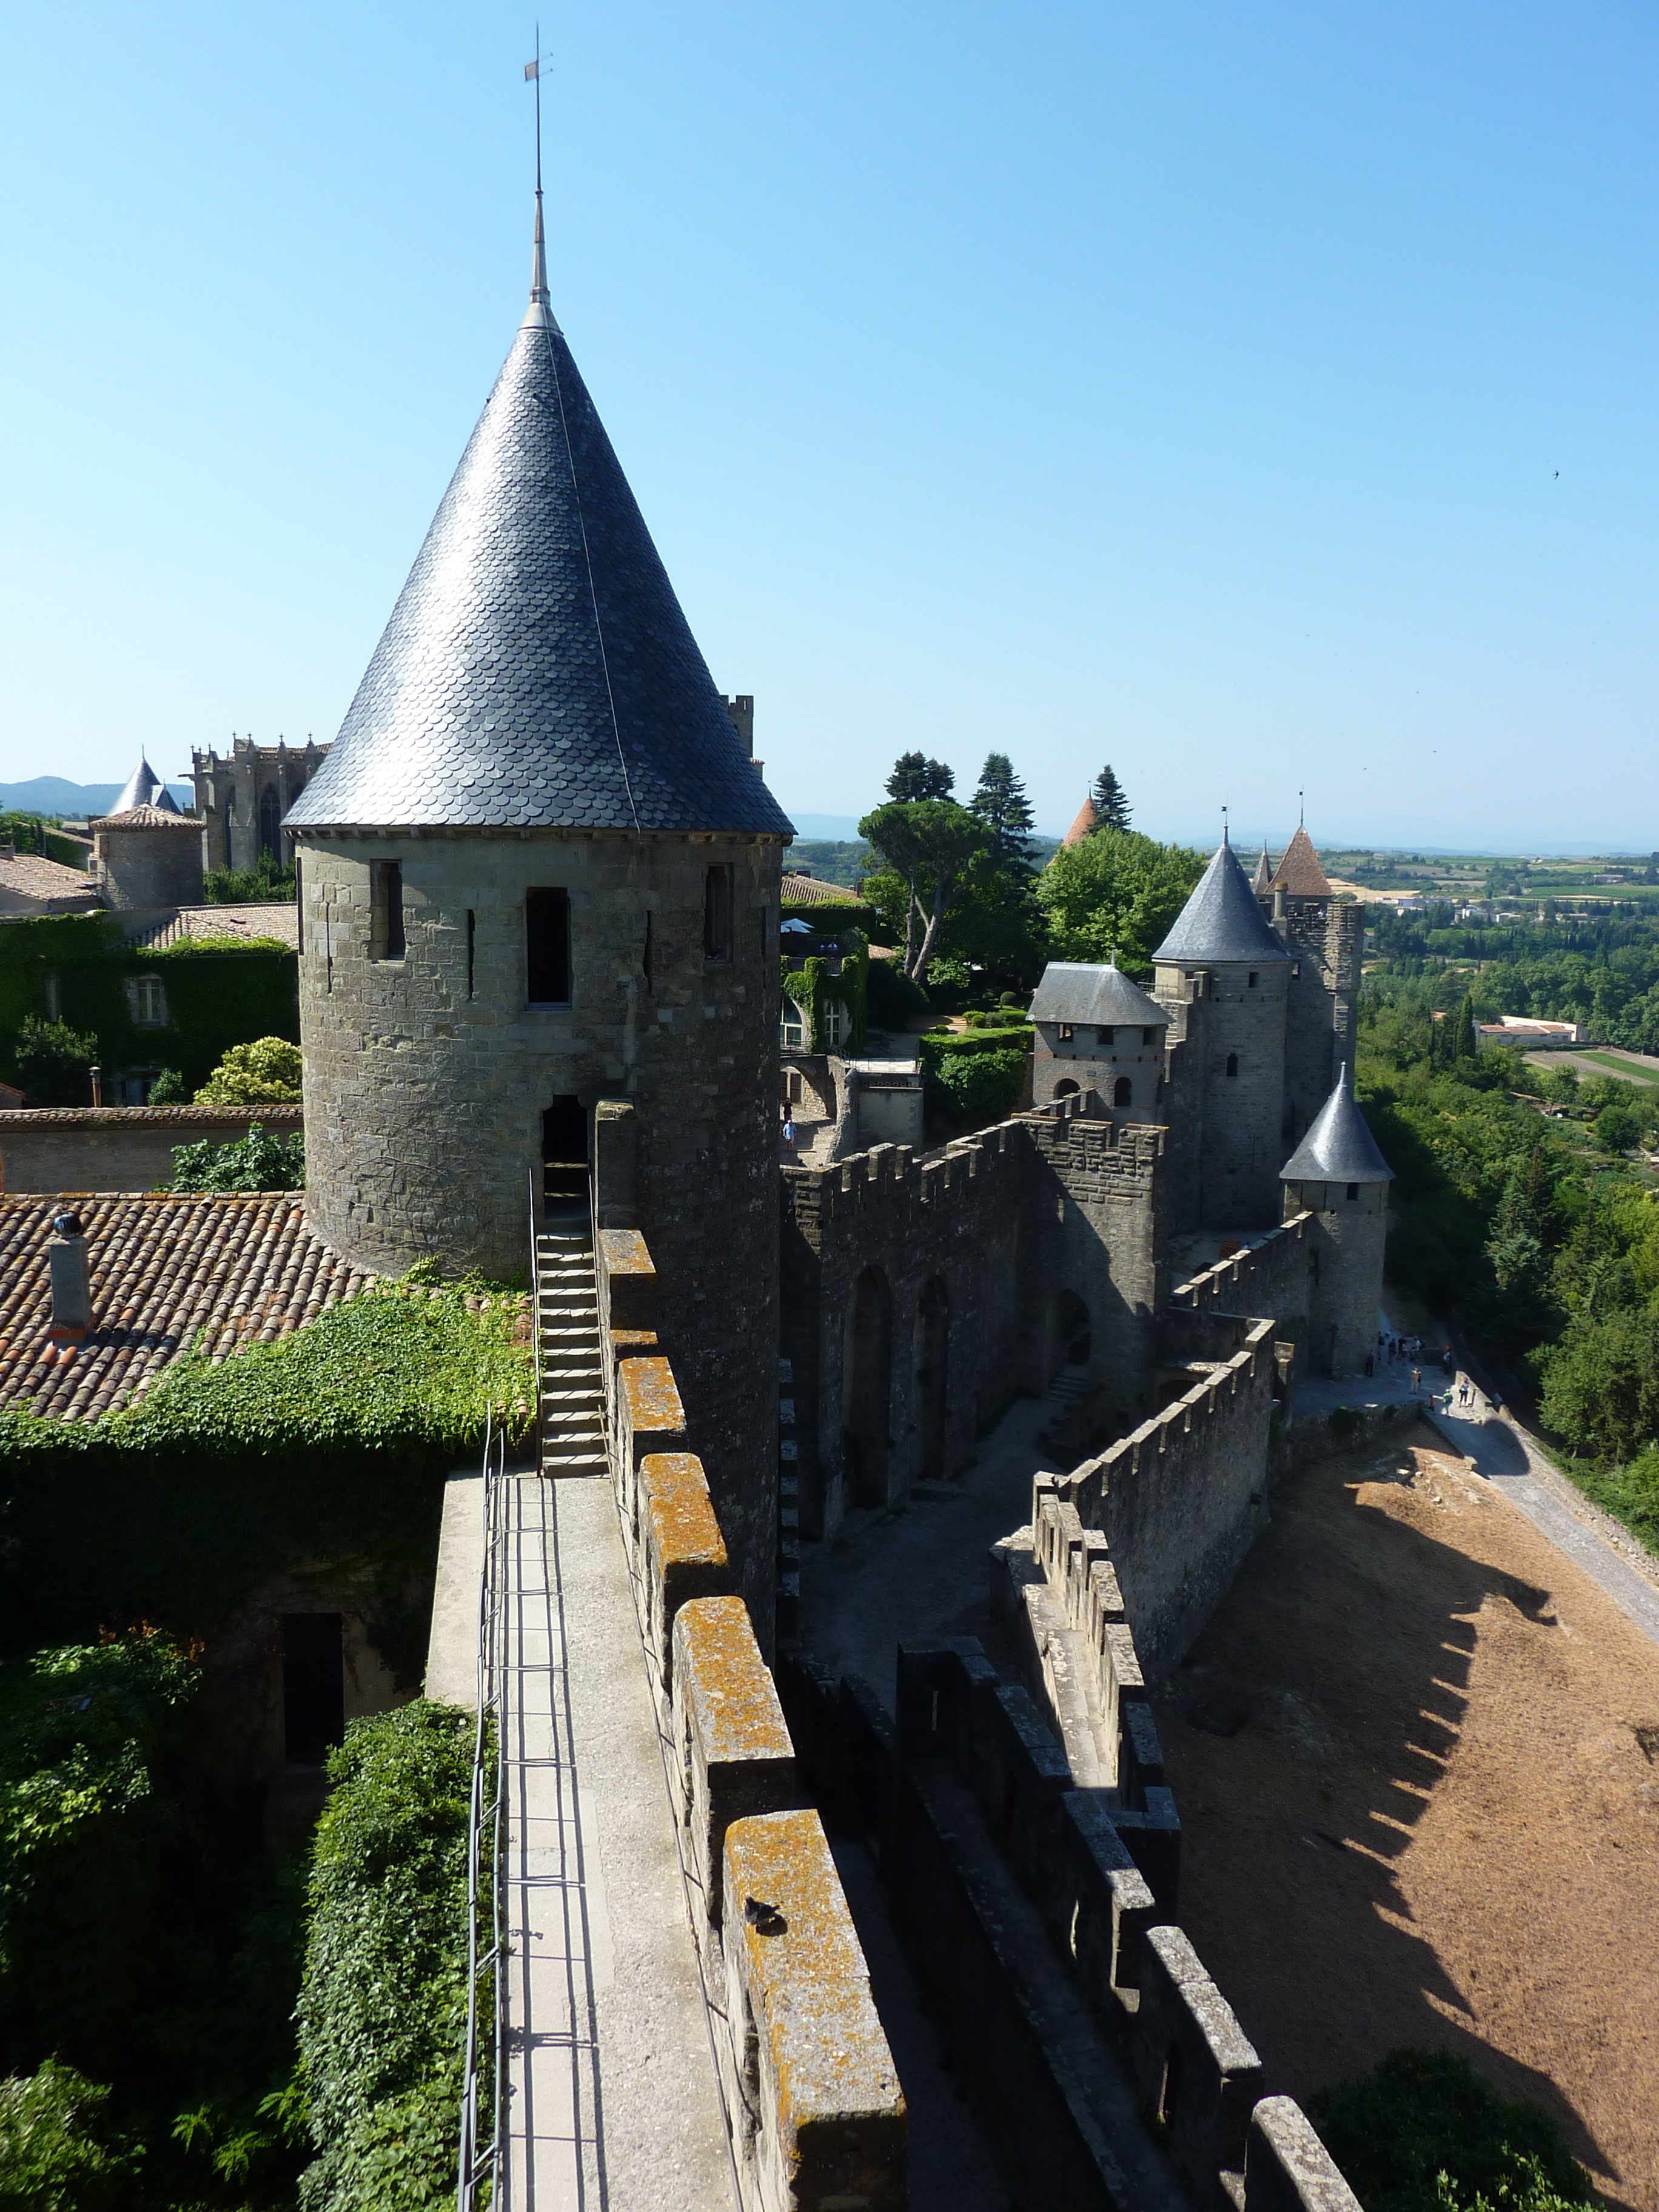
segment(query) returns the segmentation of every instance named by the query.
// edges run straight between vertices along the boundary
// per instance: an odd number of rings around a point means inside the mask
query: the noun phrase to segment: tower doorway
[[[1065,1368],[1087,1366],[1092,1348],[1089,1310],[1081,1297],[1069,1289],[1061,1289],[1050,1299],[1045,1318],[1043,1368],[1044,1388]]]
[[[866,1267],[858,1279],[848,1311],[843,1386],[844,1453],[854,1494],[859,1504],[884,1504],[887,1502],[891,1382],[891,1295],[886,1277],[878,1268]]]
[[[543,1199],[549,1212],[570,1212],[585,1211],[588,1202],[588,1128],[586,1111],[577,1097],[569,1096],[556,1098],[542,1115]]]
[[[343,1743],[344,1729],[343,1617],[338,1612],[288,1615],[283,1618],[283,1680],[285,1756],[289,1764],[321,1765],[329,1749]]]

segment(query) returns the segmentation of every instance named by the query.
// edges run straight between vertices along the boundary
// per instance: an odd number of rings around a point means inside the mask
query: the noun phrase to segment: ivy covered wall
[[[297,956],[284,945],[204,945],[185,942],[161,951],[146,951],[126,943],[116,916],[95,915],[28,919],[0,924],[0,1076],[13,1077],[16,1036],[25,1018],[54,1016],[76,1032],[95,1036],[106,1079],[130,1069],[170,1067],[180,1072],[187,1097],[204,1082],[228,1047],[271,1035],[298,1042]],[[135,976],[161,979],[167,1019],[157,1026],[137,1023],[125,982]]]
[[[830,929],[819,922],[810,935],[784,936],[781,963],[782,994],[800,1010],[805,1031],[801,1050],[854,1052],[863,1043],[867,1027],[868,941],[862,930],[847,925]],[[838,1046],[830,1044],[830,1007],[844,1007],[848,1017],[847,1030]],[[824,910],[819,908],[799,918],[805,921]]]

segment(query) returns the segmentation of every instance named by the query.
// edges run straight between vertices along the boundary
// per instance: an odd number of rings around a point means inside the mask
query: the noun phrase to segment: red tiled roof
[[[97,902],[97,884],[82,872],[37,854],[28,854],[0,859],[0,893],[41,909],[76,903]]]
[[[1091,798],[1085,798],[1084,804],[1062,841],[1063,847],[1071,847],[1079,844],[1094,830],[1097,820],[1096,810]]]
[[[1297,827],[1273,878],[1273,889],[1284,889],[1289,897],[1329,900],[1334,895],[1316,850],[1304,827]]]
[[[293,950],[298,947],[298,911],[295,901],[183,907],[160,921],[148,918],[130,940],[140,947],[161,949],[185,939],[278,939]]]
[[[146,804],[131,809],[118,815],[108,815],[92,819],[88,826],[94,831],[115,830],[118,831],[157,830],[187,830],[200,834],[204,827],[201,817],[181,814]]]
[[[336,1304],[357,1294],[373,1279],[338,1257],[308,1230],[299,1194],[198,1196],[78,1194],[0,1196],[0,1404],[51,1418],[90,1420],[139,1395],[199,1336],[216,1363],[247,1345],[276,1341]],[[79,1343],[53,1342],[51,1334],[48,1244],[51,1219],[68,1204],[79,1217],[88,1246],[94,1326]]]
[[[272,1130],[295,1130],[303,1127],[303,1106],[297,1103],[250,1105],[169,1105],[143,1107],[27,1109],[0,1110],[0,1132],[8,1127],[27,1129],[46,1123],[55,1127],[118,1127],[136,1124],[176,1126],[185,1132],[199,1125],[246,1124],[256,1121]],[[0,1085],[0,1094],[10,1087]]]
[[[825,882],[786,869],[781,878],[781,900],[786,903],[798,905],[859,904],[857,894],[848,887]]]

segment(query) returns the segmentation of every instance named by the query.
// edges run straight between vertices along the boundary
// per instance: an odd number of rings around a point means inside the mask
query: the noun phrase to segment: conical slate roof
[[[132,812],[141,807],[148,806],[177,816],[180,811],[163,781],[155,775],[141,751],[141,760],[105,818]]]
[[[1168,1026],[1170,1012],[1115,967],[1115,960],[1106,964],[1050,962],[1046,966],[1029,1011],[1032,1020],[1113,1026]]]
[[[1289,897],[1328,900],[1334,896],[1316,851],[1303,826],[1298,826],[1273,878],[1273,889],[1284,889]]]
[[[538,198],[532,303],[331,749],[286,817],[287,829],[562,827],[721,831],[790,837],[793,830],[737,736],[565,341],[547,305]]]
[[[1353,1097],[1348,1067],[1344,1065],[1337,1085],[1280,1174],[1280,1181],[1376,1183],[1395,1179],[1393,1170],[1388,1166]]]
[[[1246,963],[1288,958],[1288,954],[1264,917],[1249,884],[1224,832],[1223,842],[1162,945],[1153,956],[1156,961],[1183,964]]]

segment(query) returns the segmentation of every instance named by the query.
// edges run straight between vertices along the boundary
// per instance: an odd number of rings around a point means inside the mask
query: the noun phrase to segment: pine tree
[[[1009,756],[994,751],[987,757],[969,809],[990,831],[994,857],[998,866],[1016,871],[1028,870],[1030,864],[1030,834],[1033,826],[1033,814],[1022,783],[1014,773]]]
[[[1453,1052],[1454,1060],[1474,1059],[1477,1054],[1477,1040],[1472,994],[1466,994],[1458,1012]]]
[[[884,787],[891,800],[908,802],[950,798],[954,787],[954,772],[944,763],[927,757],[919,750],[901,755]]]
[[[1103,768],[1091,789],[1091,797],[1095,811],[1095,829],[1127,831],[1130,827],[1131,810],[1126,794],[1109,763]]]

